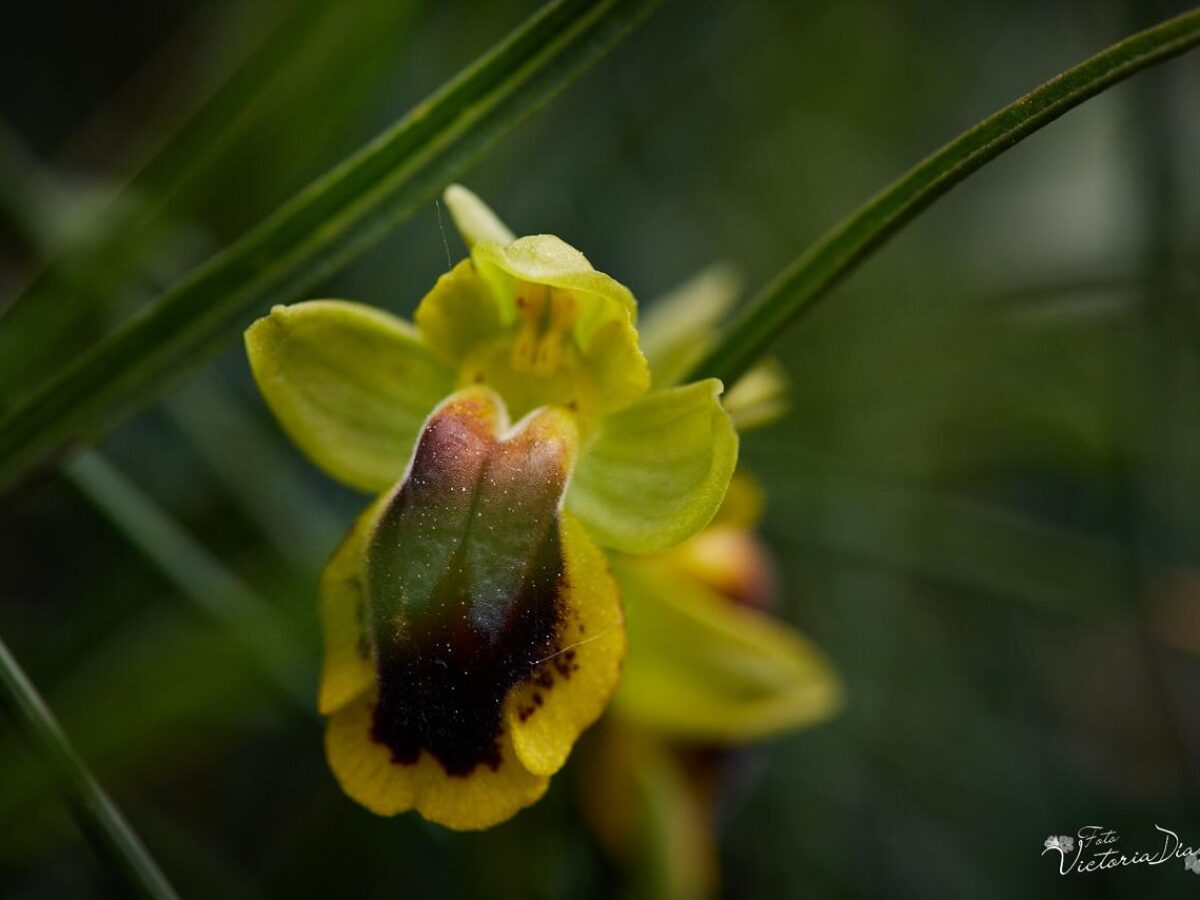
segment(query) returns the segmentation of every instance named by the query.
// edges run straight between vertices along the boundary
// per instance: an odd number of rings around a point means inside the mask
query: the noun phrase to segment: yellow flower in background
[[[628,289],[593,268],[578,251],[552,235],[515,238],[473,194],[456,187],[445,196],[471,254],[441,278],[415,311],[415,327],[377,308],[331,299],[277,308],[246,331],[252,373],[267,403],[293,441],[331,477],[377,496],[332,558],[321,581],[325,653],[319,696],[330,766],[346,794],[380,815],[411,810],[454,829],[484,828],[502,821],[540,798],[581,732],[602,713],[618,681],[626,640],[621,594],[608,554],[662,553],[706,527],[721,504],[737,459],[737,438],[716,380],[653,389],[636,330],[636,305]]]
[[[610,710],[585,746],[582,797],[586,816],[602,843],[647,896],[697,900],[713,896],[719,887],[716,845],[719,806],[734,774],[739,750],[767,738],[828,720],[840,707],[842,688],[824,655],[807,639],[773,617],[775,577],[767,552],[752,531],[762,499],[749,476],[736,475],[725,505],[711,526],[677,548],[660,555],[616,560],[614,570],[629,607],[629,647],[624,674]]]
[[[721,509],[708,527],[676,547],[654,556],[615,555],[612,566],[627,605],[629,642],[624,674],[608,713],[584,744],[581,788],[585,815],[605,848],[637,886],[633,895],[698,900],[714,896],[719,886],[716,846],[718,807],[727,794],[741,750],[767,738],[828,720],[841,705],[842,687],[827,660],[815,645],[773,616],[778,599],[774,565],[755,531],[765,503],[759,486],[747,474],[735,474]],[[643,346],[658,384],[667,384],[699,357],[731,304],[735,285],[725,270],[713,268],[652,308],[643,329]],[[726,405],[742,427],[766,423],[786,409],[786,384],[777,366],[770,362],[751,372],[725,395]]]

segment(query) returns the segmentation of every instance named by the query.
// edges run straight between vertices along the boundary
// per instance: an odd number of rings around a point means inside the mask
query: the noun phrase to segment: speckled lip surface
[[[372,739],[388,747],[397,764],[414,764],[425,749],[452,775],[467,776],[480,764],[497,768],[506,694],[557,650],[566,580],[559,531],[559,508],[574,453],[574,436],[568,420],[555,411],[537,414],[503,439],[504,409],[492,391],[474,388],[457,394],[431,417],[417,445],[407,479],[382,514],[367,550],[368,627],[377,658],[379,695],[373,714]]]

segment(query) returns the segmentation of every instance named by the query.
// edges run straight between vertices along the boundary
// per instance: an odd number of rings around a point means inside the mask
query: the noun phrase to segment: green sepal
[[[675,571],[661,561],[626,558],[615,561],[614,570],[626,601],[629,644],[622,681],[614,700],[614,712],[626,720],[669,736],[702,742],[735,744],[763,738],[825,720],[839,708],[843,689],[824,655],[806,638],[765,613],[732,603],[700,582]]]
[[[300,449],[333,478],[366,492],[377,493],[394,484],[403,474],[416,438],[427,415],[452,388],[453,372],[432,354],[411,325],[380,309],[347,301],[321,300],[274,308],[269,315],[256,321],[246,332],[245,341],[251,368],[260,390],[280,424]]]
[[[646,395],[635,404],[604,419],[595,438],[582,457],[567,494],[567,507],[581,519],[601,545],[631,553],[656,553],[686,540],[710,522],[722,503],[737,460],[738,439],[729,416],[720,404],[721,383],[711,379]]]

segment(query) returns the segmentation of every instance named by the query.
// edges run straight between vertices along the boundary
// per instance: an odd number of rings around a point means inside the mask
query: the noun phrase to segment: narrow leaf
[[[318,0],[300,0],[274,12],[264,8],[267,29],[247,56],[178,125],[146,123],[149,144],[157,147],[100,209],[81,217],[80,187],[57,180],[30,157],[20,171],[5,175],[24,187],[27,218],[46,220],[28,254],[48,264],[0,316],[0,414],[55,375],[62,362],[85,350],[119,319],[119,311],[153,298],[150,288],[168,275],[154,272],[152,260],[183,239],[182,232],[203,223],[202,231],[238,235],[340,153],[330,154],[370,97],[381,90],[380,71],[394,62],[417,1],[406,0],[381,4],[370,0],[350,0],[334,5]],[[263,27],[237,18],[231,29],[255,32]],[[255,204],[247,204],[246,171],[252,172]],[[314,106],[322,109],[319,129],[308,128]],[[337,104],[324,103],[325,92],[336,82]],[[308,130],[304,142],[294,140],[299,130]],[[176,97],[174,103],[187,108],[189,99]]]
[[[307,691],[298,684],[296,674],[303,666],[303,655],[289,627],[279,612],[246,584],[149,497],[111,465],[99,452],[92,451],[78,455],[64,470],[69,481],[113,526],[200,611],[226,628],[233,640],[247,650],[266,675],[304,708],[308,703]]]
[[[0,705],[8,709],[18,727],[54,771],[81,825],[124,878],[135,895],[158,900],[177,898],[175,892],[124,817],[78,755],[41,697],[5,644],[0,639]]]
[[[11,412],[0,424],[0,486],[9,484],[63,444],[93,435],[157,398],[183,374],[217,352],[255,316],[273,303],[292,301],[367,248],[435,195],[493,142],[548,101],[616,44],[659,0],[559,0],[543,8],[515,32],[388,131],[292,199],[258,227],[163,294],[157,301]]]
[[[732,385],[790,324],[911,220],[949,190],[1014,145],[1084,101],[1141,70],[1183,52],[1200,43],[1200,10],[1194,10],[1127,38],[1046,83],[960,135],[882,191],[823,236],[798,259],[767,285],[723,339],[695,369],[698,376],[719,378]]]

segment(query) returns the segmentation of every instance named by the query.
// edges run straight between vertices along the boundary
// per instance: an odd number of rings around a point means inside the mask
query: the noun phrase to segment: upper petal
[[[554,237],[522,238],[505,247],[486,243],[475,244],[473,256],[442,276],[417,309],[414,319],[427,343],[440,358],[455,369],[457,386],[486,385],[496,390],[516,417],[548,404],[570,408],[585,428],[604,414],[627,405],[647,390],[650,376],[633,328],[633,301],[627,290],[606,276],[591,269],[582,255]],[[544,258],[530,252],[530,247],[556,248]],[[547,261],[548,257],[566,260],[558,269]],[[541,283],[524,279],[536,275],[549,279]]]
[[[440,276],[434,287],[421,302],[414,315],[414,322],[431,349],[444,361],[458,367],[473,349],[499,338],[512,325],[512,317],[507,315],[490,286],[476,271],[471,261],[466,259],[457,264],[451,271]]]
[[[602,545],[632,553],[655,553],[679,543],[706,526],[720,507],[736,464],[738,440],[730,420],[720,403],[721,382],[714,379],[648,394],[632,406],[604,419],[596,437],[578,464],[567,497],[567,505]]]
[[[266,402],[291,438],[314,462],[334,478],[356,488],[376,493],[393,484],[402,475],[423,420],[452,387],[453,373],[429,351],[413,327],[380,309],[346,301],[324,300],[277,307],[246,330],[245,340],[252,371]]]
[[[596,271],[582,253],[556,236],[543,234],[522,237],[506,244],[482,243],[472,249],[472,258],[480,274],[492,283],[512,319],[516,316],[514,282],[526,282],[561,288],[583,296],[588,307],[579,318],[576,327],[585,342],[601,323],[622,313],[636,324],[636,303],[630,290],[604,273]]]
[[[549,288],[570,305],[571,335],[584,364],[594,377],[597,408],[604,413],[629,405],[649,388],[650,371],[638,344],[636,327],[636,304],[630,291],[612,278],[594,269],[583,254],[553,235],[536,235],[519,238],[507,244],[478,243],[471,252],[476,272],[491,285],[503,321],[515,324],[520,316],[519,307],[522,293],[531,286]]]

